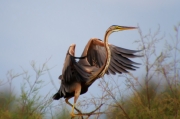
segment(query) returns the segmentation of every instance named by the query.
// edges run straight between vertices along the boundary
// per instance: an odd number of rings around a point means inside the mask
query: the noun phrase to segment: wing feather
[[[64,67],[63,68],[62,77],[62,81],[66,83],[67,84],[71,84],[77,82],[86,82],[88,80],[90,73],[86,71],[86,69],[84,67],[77,63],[74,57],[68,54],[67,55],[65,61]]]
[[[109,67],[107,71],[106,70],[106,74],[111,74],[115,75],[117,73],[127,73],[129,69],[130,70],[134,70],[139,67],[135,66],[136,65],[140,65],[140,64],[133,61],[128,58],[132,58],[140,57],[142,56],[134,54],[141,51],[142,50],[131,50],[123,48],[113,45],[109,44],[109,45],[111,52],[111,59]],[[90,65],[93,66],[100,67],[105,63],[106,57],[106,52],[105,48],[102,44],[102,41],[101,41],[97,39],[91,39],[91,41],[96,40],[96,42],[90,42],[89,43],[89,48],[85,48],[87,49],[87,59]],[[101,44],[100,46],[97,42],[101,42]]]
[[[121,53],[125,53],[130,54],[136,53],[141,51],[143,50],[131,50],[123,48],[113,45],[110,46],[112,47],[117,51]]]

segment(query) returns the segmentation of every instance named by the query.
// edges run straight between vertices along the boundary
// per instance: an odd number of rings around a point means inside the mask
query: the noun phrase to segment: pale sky
[[[18,0],[14,1],[8,0],[1,0],[0,3],[0,80],[5,80],[7,71],[12,69],[16,73],[21,73],[22,71],[21,67],[30,71],[30,74],[34,75],[29,63],[34,60],[38,66],[42,65],[45,61],[51,57],[50,61],[48,63],[48,67],[52,67],[55,66],[50,72],[53,79],[57,87],[59,87],[59,82],[58,77],[61,73],[65,55],[70,44],[75,43],[76,45],[76,56],[80,56],[88,40],[93,37],[97,37],[103,40],[106,29],[111,25],[134,26],[139,25],[142,30],[145,34],[149,29],[156,30],[160,24],[161,32],[166,33],[167,35],[171,34],[173,30],[173,26],[180,22],[180,0],[85,0],[80,0],[68,1],[56,0],[52,1],[46,0],[30,0],[32,1]],[[110,36],[109,42],[118,46],[131,49],[137,49],[138,45],[132,42],[140,38],[137,30],[133,30],[131,31],[126,31],[115,33]],[[13,82],[15,86],[21,84],[22,79],[17,79]],[[92,92],[96,89],[97,85],[93,85],[89,91]],[[49,84],[47,91],[54,88]],[[49,80],[49,77],[43,80]],[[56,92],[55,88],[53,92]]]

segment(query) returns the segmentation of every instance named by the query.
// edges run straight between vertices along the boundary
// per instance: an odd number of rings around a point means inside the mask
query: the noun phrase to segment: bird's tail
[[[52,98],[55,100],[58,100],[62,97],[58,92],[55,94],[54,95]]]
[[[65,87],[62,83],[59,89],[56,94],[55,93],[53,97],[52,97],[54,100],[58,100],[63,97],[64,97],[66,93],[65,91]],[[62,78],[62,77],[61,76],[61,78]]]

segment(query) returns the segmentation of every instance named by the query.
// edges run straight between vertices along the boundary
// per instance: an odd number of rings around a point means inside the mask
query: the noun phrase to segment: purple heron
[[[66,103],[73,107],[72,108],[71,117],[76,116],[74,113],[74,109],[76,109],[79,113],[80,111],[76,108],[75,107],[75,105],[79,96],[79,95],[83,94],[87,92],[89,87],[95,80],[102,77],[106,74],[108,75],[111,74],[115,75],[117,73],[121,74],[122,73],[128,73],[127,69],[128,70],[134,70],[139,67],[133,65],[138,65],[139,63],[134,62],[129,59],[130,58],[138,57],[140,56],[133,53],[137,53],[141,50],[131,50],[122,48],[108,43],[108,38],[111,33],[119,31],[127,30],[136,29],[136,27],[128,27],[124,26],[112,25],[107,30],[105,34],[104,41],[104,42],[98,38],[94,38],[90,39],[85,48],[81,56],[82,57],[75,57],[75,44],[72,44],[69,48],[67,52],[62,73],[62,75],[60,75],[59,79],[61,79],[61,85],[59,90],[58,91],[53,97],[54,100],[57,100],[63,97],[66,99]],[[74,97],[74,103],[73,105],[68,102],[68,100],[73,97]],[[77,63],[76,59],[80,59]]]

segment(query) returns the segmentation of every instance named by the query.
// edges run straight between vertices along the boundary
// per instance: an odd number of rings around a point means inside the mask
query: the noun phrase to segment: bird
[[[104,41],[98,38],[91,38],[86,45],[82,53],[81,57],[75,57],[75,50],[76,44],[71,44],[68,49],[65,59],[62,71],[62,73],[59,77],[60,81],[61,79],[61,84],[59,89],[56,94],[54,94],[53,98],[54,100],[58,100],[63,97],[65,98],[66,103],[70,105],[72,107],[71,116],[73,117],[78,115],[74,113],[74,109],[76,110],[83,115],[84,114],[79,111],[75,106],[79,96],[87,92],[89,87],[98,79],[103,77],[105,74],[110,75],[110,74],[114,75],[117,74],[126,73],[130,72],[127,70],[136,70],[137,66],[135,65],[140,65],[140,63],[137,63],[129,59],[130,58],[142,57],[139,55],[134,54],[141,51],[142,50],[132,50],[119,47],[108,43],[108,39],[110,35],[114,32],[118,32],[119,31],[137,29],[137,27],[122,26],[116,25],[112,25],[106,30],[104,38]],[[73,105],[68,102],[68,100],[73,97],[74,97],[74,103]],[[77,62],[76,59],[80,59]]]

